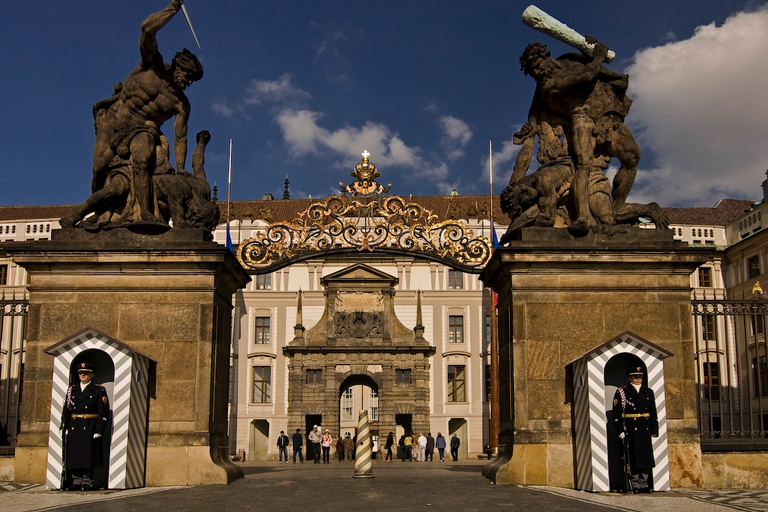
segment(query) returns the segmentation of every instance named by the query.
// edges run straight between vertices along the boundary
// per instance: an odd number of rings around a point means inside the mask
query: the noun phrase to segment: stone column
[[[95,234],[79,229],[54,230],[51,241],[39,241],[6,249],[15,262],[28,271],[30,304],[27,337],[26,369],[21,432],[16,450],[15,477],[18,482],[45,482],[48,422],[50,413],[53,358],[43,352],[47,347],[89,326],[116,338],[156,361],[154,396],[150,396],[146,480],[147,486],[226,484],[243,475],[241,469],[230,462],[228,451],[227,413],[232,295],[251,279],[227,248],[206,240],[202,231],[174,229],[158,235],[140,235],[123,228]]]
[[[485,468],[484,474],[496,483],[545,485],[574,487],[572,410],[565,371],[566,364],[628,329],[674,354],[664,364],[671,481],[672,487],[694,487],[702,484],[701,454],[697,424],[693,330],[692,326],[690,274],[707,259],[707,252],[673,240],[671,231],[634,229],[611,236],[591,234],[582,238],[572,238],[565,229],[525,228],[519,239],[496,251],[480,278],[499,294],[500,456]]]

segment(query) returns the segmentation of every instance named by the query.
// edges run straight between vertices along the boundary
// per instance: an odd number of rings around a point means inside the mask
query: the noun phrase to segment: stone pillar
[[[54,230],[51,241],[39,241],[6,249],[16,263],[28,271],[30,300],[21,431],[16,449],[15,477],[18,482],[43,483],[45,479],[48,422],[50,413],[53,357],[42,352],[47,347],[90,326],[122,341],[157,362],[153,394],[150,398],[146,479],[147,486],[226,484],[242,476],[242,470],[230,461],[228,451],[227,413],[232,302],[232,294],[251,279],[225,247],[204,239],[203,231],[174,229],[149,237],[122,228],[95,234],[79,229]]]
[[[484,468],[484,474],[496,483],[574,487],[571,385],[566,378],[565,367],[569,362],[623,332],[629,330],[674,354],[664,364],[669,438],[670,475],[672,487],[696,487],[702,484],[701,454],[697,424],[693,329],[692,325],[690,274],[707,259],[708,252],[672,240],[672,231],[633,229],[611,236],[596,234],[574,239],[564,229],[526,228],[510,246],[497,249],[480,278],[499,294],[499,321],[500,420],[499,457]]]

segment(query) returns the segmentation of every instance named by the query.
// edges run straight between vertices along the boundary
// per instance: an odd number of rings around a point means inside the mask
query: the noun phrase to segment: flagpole
[[[233,142],[230,138],[229,145],[229,152],[228,175],[227,205],[226,245],[233,253],[234,250],[231,238],[230,229],[230,222],[231,200],[231,186],[232,164],[232,150]]]
[[[499,370],[497,305],[497,300],[495,292],[490,288],[491,293],[490,304],[490,374],[491,385],[490,394],[490,442],[492,451],[495,457],[499,455],[500,417],[500,393]],[[489,173],[490,195],[489,199],[490,209],[490,227],[491,239],[493,240],[494,250],[496,249],[497,241],[494,224],[493,203],[493,174],[492,151],[492,142],[489,140]]]

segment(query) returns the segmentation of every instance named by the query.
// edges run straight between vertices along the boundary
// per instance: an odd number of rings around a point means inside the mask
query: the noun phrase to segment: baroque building
[[[230,375],[230,453],[249,460],[277,458],[276,438],[280,431],[307,433],[315,424],[330,430],[334,437],[356,431],[358,411],[367,409],[374,438],[411,431],[460,436],[462,457],[479,455],[490,436],[490,317],[493,299],[478,278],[483,254],[476,249],[491,240],[488,196],[407,197],[387,195],[389,188],[376,183],[377,172],[365,154],[355,180],[338,194],[322,200],[282,198],[232,202],[229,222],[223,218],[213,238],[225,245],[229,229],[238,257],[254,279],[234,296]],[[711,259],[691,275],[693,298],[706,296],[717,298],[752,293],[752,286],[768,272],[768,237],[765,233],[765,201],[725,200],[712,208],[666,208],[676,239],[711,248]],[[13,306],[26,298],[27,279],[24,270],[5,257],[0,263],[0,288],[5,310],[0,327],[0,423],[0,442],[14,443],[23,399],[24,350],[24,313]],[[698,343],[697,381],[701,391],[702,422],[721,416],[710,398],[722,381],[736,386],[748,374],[703,355],[713,351],[711,330],[728,331],[726,323],[694,316]],[[74,206],[42,206],[34,207],[0,207],[0,242],[15,243],[47,238]],[[758,321],[750,331],[752,356],[744,356],[745,369],[753,363],[753,381],[766,387],[765,338]],[[502,234],[508,222],[495,203],[495,229]],[[427,243],[424,230],[443,234]]]

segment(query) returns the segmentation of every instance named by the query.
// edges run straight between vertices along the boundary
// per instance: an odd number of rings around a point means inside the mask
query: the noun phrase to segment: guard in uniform
[[[62,419],[62,427],[65,433],[66,467],[68,477],[73,480],[68,490],[91,490],[93,486],[93,469],[102,466],[103,454],[103,435],[108,424],[109,405],[106,391],[104,387],[93,382],[94,367],[87,363],[79,363],[78,368],[79,383],[68,387]]]
[[[648,481],[651,468],[655,467],[655,461],[653,456],[652,437],[658,437],[658,427],[657,412],[654,394],[652,390],[643,384],[643,367],[634,367],[626,371],[629,379],[629,385],[618,388],[614,396],[612,411],[615,428],[623,442],[628,443],[628,449],[624,452],[629,454],[629,483],[632,493],[646,493],[651,492]]]

